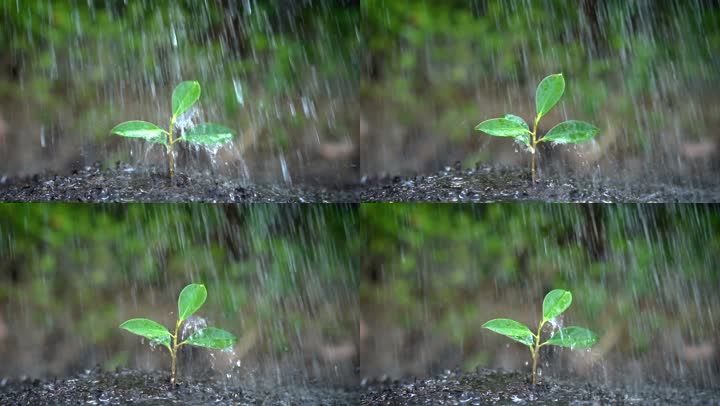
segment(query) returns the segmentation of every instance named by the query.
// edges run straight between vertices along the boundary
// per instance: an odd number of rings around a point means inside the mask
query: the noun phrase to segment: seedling
[[[203,305],[207,296],[207,290],[203,284],[189,284],[180,293],[178,301],[178,319],[175,326],[174,334],[162,325],[150,319],[138,318],[125,321],[119,327],[132,333],[146,338],[157,344],[161,344],[169,350],[171,358],[171,385],[176,383],[176,359],[178,351],[184,344],[213,349],[225,349],[233,346],[237,340],[234,335],[224,330],[212,327],[204,328],[196,331],[184,341],[180,341],[179,331],[183,322]]]
[[[494,332],[504,335],[529,347],[532,358],[532,384],[536,385],[536,371],[539,349],[546,345],[553,345],[571,348],[589,348],[597,342],[598,336],[588,329],[573,326],[562,328],[554,332],[549,339],[541,343],[542,330],[546,323],[551,322],[568,308],[573,300],[570,292],[562,289],[556,289],[549,292],[545,297],[543,303],[543,317],[539,324],[536,335],[522,323],[509,319],[492,319],[481,326]]]
[[[539,142],[550,142],[557,144],[581,143],[592,139],[600,130],[593,125],[582,121],[571,120],[563,122],[555,126],[541,138],[538,133],[538,125],[542,117],[546,115],[559,101],[563,94],[565,87],[564,76],[560,73],[548,76],[541,81],[536,90],[536,108],[537,114],[535,118],[532,131],[530,131],[528,124],[519,116],[508,114],[501,118],[489,119],[477,125],[475,129],[492,136],[513,138],[520,144],[526,147],[531,154],[531,166],[532,182],[536,181],[536,165],[535,156]]]
[[[112,128],[111,133],[130,138],[140,138],[152,143],[165,145],[168,162],[168,174],[171,179],[174,173],[174,144],[180,141],[198,145],[220,145],[232,140],[233,134],[231,130],[220,125],[209,123],[200,124],[191,128],[176,138],[175,133],[176,120],[193,106],[200,96],[201,90],[200,84],[196,81],[184,81],[175,88],[172,94],[172,115],[167,131],[152,123],[138,120],[124,122]]]

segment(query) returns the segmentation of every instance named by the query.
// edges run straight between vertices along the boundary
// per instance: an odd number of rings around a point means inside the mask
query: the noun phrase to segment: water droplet
[[[183,325],[181,332],[181,336],[184,340],[195,332],[206,327],[207,327],[207,320],[197,315],[194,315],[187,318]]]
[[[173,25],[171,28],[171,42],[173,47],[177,49],[178,43],[177,37],[176,33],[175,28]]]
[[[235,96],[237,101],[239,105],[244,105],[244,97],[242,84],[240,80],[236,78],[233,79],[233,84]]]

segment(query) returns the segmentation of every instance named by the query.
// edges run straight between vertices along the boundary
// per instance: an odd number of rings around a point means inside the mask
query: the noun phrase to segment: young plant
[[[225,349],[233,346],[237,340],[234,335],[224,330],[212,327],[204,328],[196,331],[183,341],[180,341],[179,331],[183,322],[203,305],[207,296],[207,290],[203,284],[189,284],[181,291],[178,301],[178,319],[175,326],[174,334],[162,325],[150,319],[138,318],[125,321],[119,327],[132,333],[146,338],[167,348],[171,357],[171,385],[176,383],[176,360],[178,351],[184,344],[213,349]]]
[[[536,166],[535,155],[537,151],[537,145],[541,142],[551,142],[555,144],[581,143],[589,140],[597,134],[599,129],[591,124],[581,121],[571,120],[563,122],[555,126],[542,137],[538,133],[538,125],[542,117],[546,115],[559,101],[563,94],[565,87],[564,76],[560,73],[548,76],[541,81],[536,90],[536,108],[537,114],[534,120],[532,131],[524,120],[516,115],[508,114],[501,118],[489,119],[477,125],[475,129],[492,136],[514,138],[517,142],[526,147],[531,154],[531,167],[532,181],[536,182]]]
[[[175,125],[177,118],[190,109],[200,97],[201,89],[200,84],[196,81],[184,81],[175,88],[172,94],[172,114],[167,131],[152,123],[138,120],[124,122],[112,128],[111,133],[130,138],[140,138],[152,143],[165,145],[168,162],[168,174],[171,179],[174,173],[174,154],[173,147],[176,142],[183,141],[191,144],[204,145],[220,145],[232,140],[233,134],[231,130],[220,125],[209,123],[200,124],[191,128],[179,136],[175,138]]]
[[[539,324],[536,335],[522,323],[509,319],[494,319],[484,323],[482,327],[503,335],[528,346],[532,357],[532,385],[536,384],[536,374],[537,362],[540,348],[546,345],[553,345],[571,348],[589,348],[595,344],[599,337],[592,332],[584,328],[572,326],[562,328],[554,332],[549,339],[541,343],[541,336],[544,325],[557,317],[569,307],[572,301],[572,296],[570,292],[562,289],[556,289],[549,292],[545,297],[543,303],[543,317]]]

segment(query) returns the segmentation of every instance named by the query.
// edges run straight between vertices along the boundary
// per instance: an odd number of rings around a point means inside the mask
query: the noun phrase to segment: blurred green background
[[[530,358],[527,348],[479,326],[491,319],[505,316],[536,327],[544,294],[557,287],[572,291],[573,303],[564,316],[564,324],[588,327],[602,337],[591,352],[544,348],[540,364],[546,374],[584,376],[599,382],[647,382],[655,379],[715,386],[720,382],[720,295],[720,207],[699,205],[558,205],[530,204],[437,205],[421,204],[404,205],[362,204],[360,214],[363,242],[360,279],[361,331],[361,377],[429,376],[449,368],[497,367],[524,371]]]
[[[541,167],[553,171],[596,172],[612,177],[640,176],[665,182],[695,176],[709,168],[717,168],[720,138],[714,129],[720,124],[720,102],[716,90],[720,81],[720,2],[715,0],[673,1],[577,0],[421,0],[417,1],[367,0],[360,5],[366,44],[362,57],[361,88],[361,150],[363,174],[398,173],[412,174],[434,170],[459,161],[470,167],[476,163],[528,167],[529,155],[509,141],[482,135],[472,129],[483,120],[514,112],[530,122],[535,113],[534,99],[536,86],[545,75],[564,72],[567,86],[563,100],[540,124],[541,134],[565,118],[594,122],[601,130],[595,142],[572,148],[544,148],[540,153]]]
[[[289,181],[281,174],[283,165],[290,167],[294,181],[342,182],[357,172],[357,96],[359,68],[359,2],[352,0],[273,0],[153,1],[0,0],[0,174],[32,174],[45,170],[65,171],[97,160],[109,165],[121,160],[135,164],[161,164],[162,150],[134,141],[109,136],[109,131],[116,123],[136,118],[168,125],[171,90],[182,80],[199,80],[202,86],[200,118],[223,123],[237,132],[235,142],[217,153],[219,171],[257,181]],[[180,164],[182,169],[195,168],[192,162]]]
[[[357,301],[357,206],[349,205],[305,206],[285,205],[157,205],[0,204],[0,360],[0,376],[61,376],[99,365],[108,369],[123,366],[168,370],[170,357],[160,348],[152,351],[147,343],[117,327],[128,318],[148,317],[170,326],[176,318],[178,293],[190,282],[205,282],[209,293],[207,303],[198,314],[212,324],[235,333],[240,340],[231,354],[219,352],[211,359],[208,351],[192,351],[193,361],[180,361],[185,371],[200,369],[194,376],[201,377],[204,372],[228,373],[246,383],[266,375],[281,381],[322,377],[331,382],[356,382],[358,306]]]

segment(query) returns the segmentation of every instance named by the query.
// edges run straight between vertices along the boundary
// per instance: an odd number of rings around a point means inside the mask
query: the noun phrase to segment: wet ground
[[[496,168],[487,166],[465,169],[458,164],[433,174],[422,176],[375,179],[363,179],[362,201],[375,201],[410,202],[415,201],[456,202],[524,201],[528,200],[554,202],[637,202],[641,203],[654,202],[720,202],[720,184],[694,184],[679,179],[672,183],[655,183],[642,179],[629,180],[621,184],[614,180],[597,177],[545,175],[535,184],[531,183],[529,171],[512,168]],[[709,182],[715,180],[708,178]]]
[[[720,202],[720,183],[695,184],[679,179],[672,183],[654,183],[643,179],[629,180],[623,183],[598,177],[546,175],[533,185],[528,171],[515,168],[499,168],[484,166],[468,169],[456,165],[429,175],[406,177],[363,178],[358,184],[332,186],[277,184],[252,184],[235,179],[203,173],[178,173],[171,181],[164,172],[119,164],[113,169],[103,169],[99,165],[89,166],[68,175],[38,175],[26,178],[0,178],[0,201],[139,202],[212,202],[222,203],[245,202],[306,202],[310,203],[329,202],[482,202],[505,201],[592,202],[606,203],[625,202],[651,203],[656,202]]]
[[[145,404],[149,405],[170,404],[274,405],[357,405],[359,396],[356,390],[326,387],[318,384],[279,386],[268,385],[267,389],[245,387],[242,383],[234,384],[215,381],[199,381],[184,379],[174,389],[169,383],[168,374],[163,372],[144,372],[126,369],[121,369],[114,372],[103,372],[99,370],[91,370],[73,377],[59,380],[5,379],[0,380],[0,405],[73,404]]]
[[[205,173],[177,173],[172,182],[164,172],[139,169],[118,163],[114,169],[103,169],[98,165],[86,167],[67,176],[55,175],[39,175],[24,179],[12,178],[0,178],[0,201],[54,201],[87,202],[216,202],[220,203],[247,202],[359,202],[359,190],[353,186],[326,187],[310,185],[289,185],[285,184],[269,185],[254,185],[220,176],[215,176]]]
[[[480,405],[489,404],[512,405],[520,404],[587,405],[622,404],[655,405],[679,404],[688,405],[720,405],[720,389],[704,390],[682,387],[656,386],[646,385],[640,388],[613,388],[594,383],[544,379],[534,386],[528,383],[528,374],[513,372],[503,372],[482,369],[472,373],[447,372],[431,379],[385,383],[377,382],[364,382],[360,401],[360,405]]]

